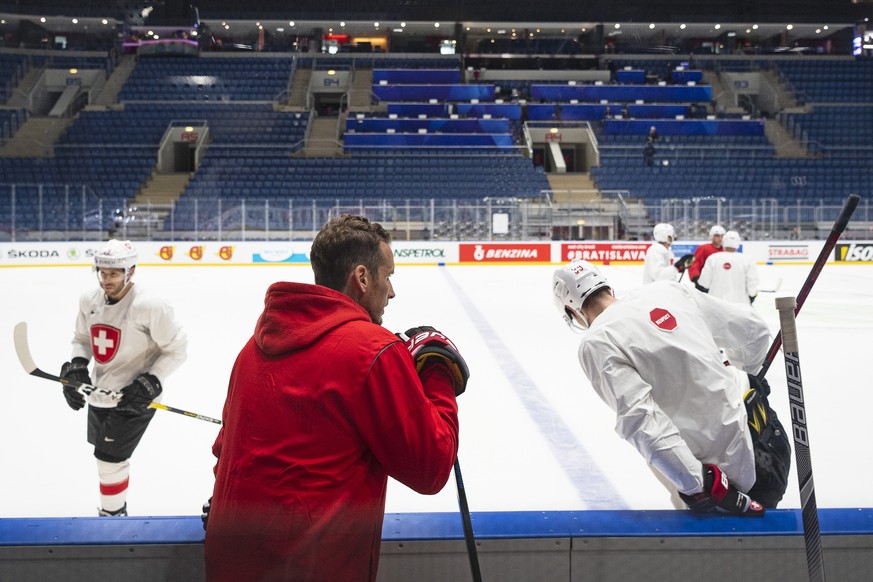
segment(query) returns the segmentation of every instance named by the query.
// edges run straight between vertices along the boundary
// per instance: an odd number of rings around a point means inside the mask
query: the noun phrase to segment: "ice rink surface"
[[[614,415],[593,391],[575,359],[579,338],[565,326],[550,297],[552,266],[459,266],[431,267],[398,265],[393,281],[397,295],[386,310],[384,325],[395,332],[420,324],[432,324],[455,340],[468,362],[472,374],[467,391],[459,400],[461,420],[460,460],[471,511],[622,509],[670,509],[666,493],[635,450],[613,432]],[[94,516],[99,502],[95,462],[85,437],[86,413],[68,409],[58,384],[26,375],[17,360],[12,341],[14,324],[28,322],[32,355],[40,368],[56,375],[69,354],[79,294],[98,285],[89,267],[0,268],[0,285],[4,307],[0,316],[0,439],[4,469],[0,485],[0,517]],[[838,263],[826,265],[796,321],[818,507],[873,507],[868,429],[873,409],[870,355],[873,344],[873,267]],[[229,372],[238,351],[251,336],[268,284],[281,280],[312,282],[308,266],[163,267],[142,265],[135,277],[136,283],[168,298],[189,335],[188,361],[164,383],[163,404],[220,418]],[[132,460],[128,504],[131,515],[195,515],[212,492],[212,446],[218,425],[159,410]],[[810,270],[810,265],[758,266],[763,288],[782,282],[777,293],[762,293],[755,305],[775,333],[779,325],[773,297],[796,295]],[[391,481],[386,508],[388,512],[457,512],[456,486],[452,478],[438,496],[421,496]],[[790,424],[783,359],[779,354],[767,376],[773,390],[771,403],[787,428]],[[618,296],[641,283],[642,266],[604,266]],[[780,507],[800,507],[794,470],[788,493]]]

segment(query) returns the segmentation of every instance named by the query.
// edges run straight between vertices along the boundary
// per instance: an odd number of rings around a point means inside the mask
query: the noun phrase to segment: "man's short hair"
[[[343,291],[349,274],[357,265],[363,265],[374,274],[384,262],[381,250],[381,243],[391,244],[390,233],[379,224],[361,216],[345,214],[326,223],[315,238],[312,244],[310,257],[315,279],[315,283],[338,291]]]

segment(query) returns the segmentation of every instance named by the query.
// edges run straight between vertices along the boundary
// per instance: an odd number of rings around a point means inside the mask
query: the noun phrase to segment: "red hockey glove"
[[[448,366],[453,378],[455,395],[458,396],[464,392],[470,374],[466,362],[457,349],[453,342],[440,332],[431,326],[417,326],[397,335],[406,345],[414,360],[416,371],[420,374],[424,368],[434,363],[442,363]]]
[[[704,483],[702,492],[694,495],[679,494],[692,512],[698,513],[717,512],[746,517],[759,517],[765,515],[765,510],[762,505],[737,489],[729,483],[727,476],[715,465],[705,464],[703,468]]]

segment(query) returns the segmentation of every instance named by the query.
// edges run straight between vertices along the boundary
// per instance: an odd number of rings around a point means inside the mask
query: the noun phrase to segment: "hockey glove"
[[[201,519],[203,526],[204,531],[206,530],[208,522],[209,514],[211,509],[211,505],[212,497],[211,497],[203,504],[202,508]]]
[[[469,375],[469,371],[466,363],[451,340],[431,326],[418,326],[407,330],[402,334],[397,334],[400,339],[404,341],[414,360],[416,371],[420,374],[424,368],[434,363],[442,363],[448,366],[454,382],[454,392],[457,397],[465,391]]]
[[[685,270],[690,267],[694,260],[694,254],[686,254],[681,257],[674,265],[678,272],[682,273]]]
[[[704,480],[703,491],[694,495],[679,494],[682,499],[693,513],[725,513],[738,516],[749,517],[759,517],[765,514],[765,508],[746,494],[741,492],[731,485],[726,475],[715,465],[707,464],[702,467]]]
[[[91,384],[88,368],[89,360],[82,357],[75,357],[69,362],[63,363],[61,371],[60,378],[86,384]],[[63,385],[63,394],[69,406],[74,410],[78,410],[84,407],[86,402],[85,398],[74,386]]]
[[[123,413],[127,413],[133,415],[140,415],[146,412],[151,401],[161,394],[162,390],[161,384],[157,377],[147,373],[138,375],[131,384],[121,389],[122,396],[117,405],[116,410]]]

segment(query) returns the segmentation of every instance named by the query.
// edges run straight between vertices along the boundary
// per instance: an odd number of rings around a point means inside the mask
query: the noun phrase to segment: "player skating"
[[[713,225],[710,230],[710,243],[705,243],[698,246],[695,250],[692,264],[688,268],[688,272],[689,280],[696,284],[708,257],[711,255],[722,251],[723,247],[723,237],[725,234],[725,229],[720,225]]]
[[[63,365],[60,374],[62,378],[99,386],[102,390],[93,392],[87,397],[88,409],[87,439],[94,447],[99,482],[101,506],[98,513],[103,516],[127,515],[126,499],[129,479],[129,460],[156,411],[147,406],[162,393],[162,383],[186,358],[187,337],[180,325],[175,321],[172,308],[163,300],[143,292],[131,282],[136,270],[137,253],[129,241],[110,240],[95,254],[94,267],[100,287],[81,296],[75,327],[71,360]],[[70,407],[77,411],[85,406],[86,398],[72,386],[64,386],[63,393]],[[88,364],[93,357],[93,383]]]
[[[653,242],[645,253],[643,273],[643,284],[659,280],[677,280],[678,276],[693,262],[693,255],[687,254],[676,261],[670,249],[674,240],[674,230],[671,224],[659,223],[653,229]]]
[[[770,338],[766,322],[749,306],[725,302],[676,282],[662,281],[639,287],[617,300],[608,282],[596,266],[579,259],[554,272],[553,296],[567,323],[584,331],[578,358],[595,391],[616,413],[616,431],[636,448],[670,492],[674,506],[699,512],[719,511],[746,516],[763,515],[765,507],[775,507],[785,492],[791,452],[783,429],[767,402],[768,387],[750,374],[761,368]],[[721,358],[718,345],[737,349],[738,359],[727,366]]]
[[[758,293],[759,281],[757,267],[752,259],[746,255],[738,252],[741,241],[740,235],[735,231],[728,231],[723,238],[724,252],[715,254],[708,258],[697,282],[698,288],[702,291],[707,292],[711,295],[729,301],[739,303],[753,303]]]

